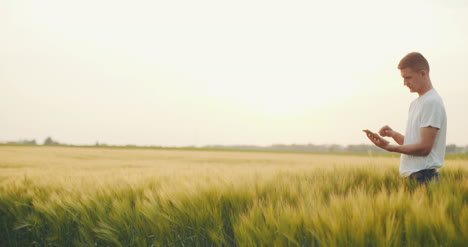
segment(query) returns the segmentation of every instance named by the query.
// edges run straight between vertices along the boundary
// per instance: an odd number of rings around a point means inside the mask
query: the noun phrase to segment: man
[[[412,102],[410,106],[405,136],[399,133],[386,125],[379,130],[378,134],[374,133],[367,133],[368,138],[377,146],[388,151],[393,152],[401,153],[401,158],[399,171],[401,176],[408,177],[412,180],[416,181],[420,184],[424,184],[433,179],[439,180],[439,175],[437,168],[442,167],[444,161],[446,140],[447,119],[444,105],[442,99],[433,87],[429,75],[429,65],[427,61],[420,53],[412,52],[403,57],[398,66],[403,78],[404,86],[407,86],[412,93],[416,93],[420,96]],[[398,145],[392,145],[382,137],[392,137]]]

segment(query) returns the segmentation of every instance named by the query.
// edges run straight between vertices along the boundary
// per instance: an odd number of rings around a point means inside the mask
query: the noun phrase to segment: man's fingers
[[[376,144],[380,141],[379,140],[375,135],[369,134],[369,139],[375,144]]]
[[[380,147],[383,143],[385,143],[384,139],[381,138],[378,134],[374,133],[368,133],[367,135],[369,140],[375,144],[376,145]]]
[[[382,136],[387,136],[388,132],[388,130],[384,129],[383,129],[379,131],[379,134]]]
[[[375,139],[373,135],[369,133],[368,132],[367,136],[369,140],[375,144]]]
[[[367,136],[369,140],[377,146],[383,148],[383,146],[387,145],[389,143],[385,139],[379,136],[379,134],[375,133],[368,133]]]

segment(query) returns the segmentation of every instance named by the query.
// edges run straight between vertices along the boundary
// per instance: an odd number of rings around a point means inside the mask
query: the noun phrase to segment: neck
[[[430,80],[428,80],[425,86],[418,92],[417,92],[419,96],[422,96],[423,95],[430,90],[434,88],[433,87],[432,84]]]

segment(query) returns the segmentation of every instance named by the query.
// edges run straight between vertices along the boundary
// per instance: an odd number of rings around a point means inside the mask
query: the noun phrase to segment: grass
[[[315,154],[293,153],[219,151],[66,147],[38,147],[0,146],[0,246],[466,246],[468,241],[468,161],[462,157],[450,157],[440,171],[441,177],[439,184],[430,184],[426,187],[418,187],[398,176],[398,157],[392,156]]]

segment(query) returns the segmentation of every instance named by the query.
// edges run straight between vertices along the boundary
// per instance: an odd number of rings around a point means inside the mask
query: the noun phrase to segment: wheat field
[[[0,146],[0,246],[468,246],[468,159],[466,155],[448,157],[442,169],[440,183],[419,187],[398,176],[399,157],[390,155],[341,155],[323,154],[162,149],[22,146]]]

